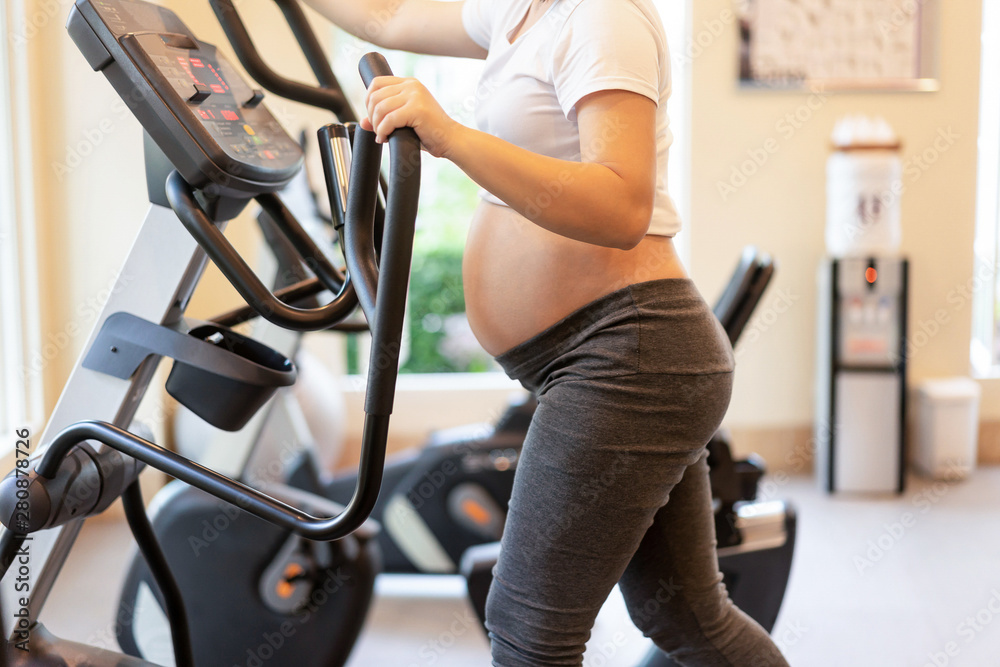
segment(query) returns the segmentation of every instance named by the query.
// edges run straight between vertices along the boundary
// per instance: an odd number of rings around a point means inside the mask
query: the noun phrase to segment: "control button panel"
[[[76,0],[67,25],[70,34],[93,68],[102,70],[141,124],[179,172],[194,187],[216,186],[221,193],[248,195],[277,190],[290,180],[302,165],[302,151],[267,109],[263,91],[251,87],[213,45],[200,41],[172,11],[143,0]]]

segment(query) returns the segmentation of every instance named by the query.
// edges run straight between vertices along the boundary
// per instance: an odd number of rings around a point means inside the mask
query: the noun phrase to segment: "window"
[[[13,429],[34,426],[41,415],[41,377],[30,371],[29,360],[38,347],[39,336],[37,287],[32,216],[30,144],[25,138],[30,136],[27,117],[26,55],[23,48],[15,48],[16,37],[23,32],[17,27],[26,25],[21,0],[11,0],[0,5],[0,142],[5,147],[0,152],[0,444],[0,448],[6,449]]]
[[[475,372],[499,370],[492,358],[478,345],[465,319],[461,277],[461,258],[467,227],[477,202],[478,186],[447,160],[425,159],[410,291],[404,373]],[[668,171],[669,187],[683,220],[688,221],[689,131],[689,95],[688,0],[658,0],[657,5],[671,46],[673,89],[669,110],[674,138]],[[422,56],[388,51],[387,58],[398,76],[413,76],[423,81],[450,115],[463,124],[474,125],[475,91],[482,65],[481,61]],[[350,100],[362,99],[364,92],[355,69],[359,57],[371,47],[337,30],[333,64]],[[367,355],[359,336],[348,342],[347,372],[358,373]],[[675,240],[683,262],[688,263],[688,234],[682,232]]]
[[[690,18],[690,0],[654,0],[664,25],[671,53],[672,95],[667,105],[673,137],[673,143],[670,149],[668,169],[668,188],[678,209],[683,225],[682,230],[674,239],[676,249],[684,265],[689,269],[690,235],[686,230],[690,224],[690,152],[691,62],[696,53],[689,24]]]
[[[981,67],[981,88],[977,216],[973,274],[970,285],[974,305],[971,359],[974,373],[980,377],[1000,377],[1000,280],[997,269],[1000,258],[1000,158],[1000,4],[984,1]]]

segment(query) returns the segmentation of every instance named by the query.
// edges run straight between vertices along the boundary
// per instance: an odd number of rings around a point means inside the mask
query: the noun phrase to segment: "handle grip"
[[[232,0],[208,0],[237,57],[250,76],[266,89],[280,96],[312,106],[328,110],[344,121],[354,120],[355,116],[342,91],[328,68],[319,67],[321,48],[314,34],[304,42],[302,37],[311,31],[298,5],[288,0],[278,3],[293,31],[299,39],[304,54],[312,66],[320,86],[310,85],[290,79],[278,73],[265,62],[253,41]]]
[[[373,336],[365,408],[369,416],[388,416],[392,410],[400,350],[420,182],[420,142],[413,128],[405,127],[393,131],[388,138],[390,165],[389,187],[386,197],[384,229],[378,261],[375,260],[374,218],[381,145],[375,143],[375,133],[356,128],[347,203],[345,258],[362,308],[371,327]],[[360,59],[359,71],[366,86],[377,76],[391,76],[392,72],[383,56],[370,52]]]
[[[392,76],[393,74],[389,65],[384,57],[380,53],[374,52],[370,52],[362,57],[359,63],[359,69],[361,76],[366,88],[370,86],[373,79],[379,76]]]

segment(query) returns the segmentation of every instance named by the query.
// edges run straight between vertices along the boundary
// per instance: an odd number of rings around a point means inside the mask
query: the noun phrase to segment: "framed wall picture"
[[[808,88],[820,85],[829,90],[937,91],[939,0],[736,0],[740,27],[740,81],[742,86],[769,88]]]

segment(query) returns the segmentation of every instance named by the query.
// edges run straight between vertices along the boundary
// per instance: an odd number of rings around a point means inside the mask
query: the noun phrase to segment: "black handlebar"
[[[339,273],[316,247],[276,196],[270,198],[258,197],[258,203],[267,210],[294,247],[301,253],[306,264],[335,296],[331,302],[318,308],[297,308],[278,299],[260,280],[205,212],[195,197],[194,190],[175,170],[167,178],[165,189],[168,201],[182,223],[243,298],[265,319],[283,328],[304,331],[325,329],[347,317],[358,304],[350,279],[339,282],[333,280]]]
[[[318,40],[312,31],[301,8],[295,0],[276,0],[297,39],[321,86],[310,85],[281,76],[267,64],[260,55],[232,0],[208,0],[238,58],[248,74],[266,89],[280,96],[312,106],[329,110],[343,121],[352,121],[356,119],[326,59]]]
[[[305,56],[320,86],[337,91],[342,91],[318,38],[312,29],[300,4],[297,0],[274,0],[282,12]],[[351,120],[344,117],[345,121]]]
[[[356,128],[342,244],[349,272],[346,279],[329,263],[276,195],[258,196],[258,201],[324,286],[338,294],[330,304],[314,309],[298,309],[275,297],[257,278],[200,206],[191,188],[176,171],[167,178],[166,193],[175,212],[204,250],[258,314],[286,329],[325,329],[348,316],[360,300],[373,335],[365,407],[366,415],[356,491],[342,514],[327,518],[315,518],[106,423],[82,422],[69,427],[57,436],[37,469],[41,476],[52,477],[71,446],[85,439],[95,439],[265,519],[312,539],[337,539],[355,530],[369,515],[378,496],[383,473],[389,418],[393,408],[420,184],[420,142],[412,128],[399,128],[389,136],[390,172],[380,253],[377,257],[374,237],[380,178],[381,145],[375,142],[375,134]],[[367,54],[359,66],[367,86],[375,76],[392,75],[387,63],[379,54]],[[301,284],[288,289],[288,296],[305,288]]]
[[[359,127],[355,131],[350,187],[348,191],[345,255],[349,273],[355,282],[358,299],[369,323],[373,337],[369,366],[369,380],[364,411],[370,415],[389,415],[392,410],[398,364],[420,184],[420,141],[412,128],[399,128],[389,136],[390,168],[380,257],[377,266],[374,257],[375,220],[381,147],[375,140],[375,133],[363,130]],[[370,53],[362,57],[359,68],[367,87],[374,76],[391,75],[389,66],[381,54]]]
[[[380,54],[376,52],[370,52],[362,57],[359,63],[359,71],[366,88],[370,86],[374,78],[381,76],[392,76],[392,72],[390,67],[384,57]]]
[[[279,501],[274,498],[106,422],[92,421],[78,422],[62,430],[45,451],[35,470],[38,475],[52,481],[70,450],[80,442],[94,440],[230,503],[256,516],[313,540],[335,540],[350,534],[366,521],[377,499],[381,483],[388,418],[366,420],[357,490],[347,507],[335,517],[318,518]],[[373,445],[382,442],[380,458],[378,448]]]

